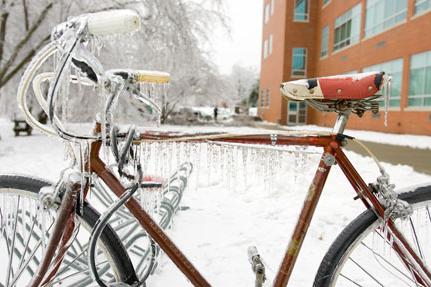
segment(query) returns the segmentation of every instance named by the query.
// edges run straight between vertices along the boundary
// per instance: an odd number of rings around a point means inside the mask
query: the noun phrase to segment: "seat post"
[[[333,133],[337,134],[341,134],[343,133],[350,115],[350,111],[346,112],[340,112],[337,117],[335,124],[333,128]]]

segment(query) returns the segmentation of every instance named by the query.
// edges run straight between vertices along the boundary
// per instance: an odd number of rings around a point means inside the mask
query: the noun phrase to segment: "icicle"
[[[176,162],[176,166],[180,166],[181,164],[181,145],[183,144],[179,143],[177,144],[175,144],[175,154]]]
[[[5,221],[6,219],[4,218],[5,214],[4,205],[4,195],[0,194],[0,211],[0,234],[3,234],[4,230]]]
[[[224,146],[220,146],[220,160],[221,168],[220,166],[221,176],[223,181],[223,185],[226,189],[228,187],[227,184],[227,177],[228,175],[226,171],[227,167],[226,156],[226,147]]]
[[[244,184],[244,188],[246,188],[248,184],[248,176],[247,178],[248,172],[248,161],[249,149],[247,146],[243,146],[241,149],[242,155],[242,168]]]
[[[206,167],[207,177],[206,183],[212,184],[212,171],[211,166],[212,154],[211,145],[208,143],[204,143],[204,151]]]
[[[71,67],[70,63],[65,67],[65,71],[62,77],[63,77],[63,81],[61,81],[61,111],[62,109],[61,118],[62,122],[66,123],[68,119],[68,108],[69,104],[68,103],[69,99],[70,87]]]
[[[162,144],[160,143],[155,143],[155,151],[154,156],[155,160],[155,174],[159,176],[160,178],[162,175],[162,163],[160,160],[160,156],[163,155]]]
[[[184,163],[190,161],[192,152],[191,147],[192,149],[192,145],[188,143],[183,143],[184,152],[183,153],[184,157],[181,162],[182,165]],[[193,184],[188,184],[186,188],[187,192],[191,190],[191,185]],[[189,182],[192,183],[192,182],[193,181]],[[192,180],[191,178],[190,180]],[[192,163],[193,165],[193,162]]]
[[[106,128],[107,124],[106,113],[106,106],[105,106],[102,112],[98,114],[98,115],[100,122],[101,127],[101,131],[100,136],[101,134],[102,148],[102,152],[105,156],[105,160],[108,166],[109,164],[109,157],[107,157],[106,149],[107,145],[107,132]],[[100,83],[99,85],[98,94],[101,99],[106,103],[107,102],[107,98],[108,96],[104,88]]]
[[[88,192],[89,192],[88,196],[91,196],[88,198],[91,198],[92,192],[91,193],[93,184],[92,179],[92,175],[90,170],[91,164],[91,143],[89,140],[87,143],[86,141],[86,146],[87,154],[86,158],[85,163],[88,168],[88,172],[86,169],[86,174],[88,182],[87,184],[88,188]]]
[[[239,191],[240,189],[240,188],[238,180],[239,169],[238,171],[239,165],[238,167],[239,155],[238,146],[235,145],[231,150],[232,162],[232,173],[233,181],[232,179],[233,184],[233,188],[235,191]]]
[[[95,44],[96,55],[99,57],[101,53],[101,51],[104,46],[104,44],[101,37],[93,37]]]
[[[295,192],[297,191],[298,181],[299,183],[299,179],[298,177],[300,173],[299,169],[300,163],[300,148],[297,146],[295,146],[294,157],[294,162],[293,179],[293,187]]]
[[[174,162],[175,148],[176,143],[170,143],[169,146],[169,152],[168,165],[170,169],[169,170],[169,176],[173,173],[174,169],[172,168],[179,165],[178,164]]]
[[[209,170],[208,175],[209,182],[213,183],[216,177],[214,162],[215,160],[215,145],[212,143],[207,143],[207,165]]]
[[[148,143],[146,142],[144,142],[140,144],[141,155],[139,159],[141,160],[141,164],[142,170],[144,175],[148,174],[148,159],[149,161],[148,154]]]
[[[41,202],[38,202],[38,206],[37,208],[39,213],[41,217],[41,227],[40,225],[41,231],[42,250],[43,254],[44,253],[47,243],[47,238],[46,233],[47,229],[46,222],[46,218],[45,214],[46,214],[42,205]]]
[[[387,123],[389,104],[391,91],[392,85],[392,77],[388,77],[387,83],[386,84],[383,90],[384,90],[385,113],[384,118],[384,123],[385,127],[387,127]]]
[[[53,66],[56,71],[57,66],[59,62],[60,56],[60,52],[56,52],[54,53],[53,62]]]
[[[224,179],[225,179],[224,170],[224,156],[223,149],[221,145],[219,145],[217,146],[216,159],[216,163],[218,163],[218,165],[217,169],[218,173],[217,179],[220,183],[225,184]]]
[[[271,155],[272,151],[268,149],[268,150],[265,151],[265,167],[266,165],[265,172],[266,188],[266,192],[269,193],[272,191],[272,177],[273,163]]]
[[[83,142],[81,143],[79,143],[79,158],[81,170],[81,174],[80,191],[80,195],[79,210],[81,214],[83,214],[84,206],[84,195],[86,182],[86,178],[85,173],[86,175],[85,165],[85,161],[86,157],[85,152],[85,143]]]

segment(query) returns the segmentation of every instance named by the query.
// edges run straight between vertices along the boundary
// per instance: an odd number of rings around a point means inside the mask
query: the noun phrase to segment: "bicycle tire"
[[[101,248],[106,255],[108,261],[112,272],[105,272],[106,278],[131,285],[138,281],[133,265],[122,243],[112,228],[108,224],[99,239]],[[29,177],[12,175],[0,175],[0,195],[5,196],[16,195],[31,198],[37,198],[37,194],[41,188],[51,185],[49,182],[42,180]],[[99,217],[99,213],[88,204],[84,204],[82,215],[78,215],[81,224],[86,230],[90,230],[95,224]],[[83,272],[87,274],[85,279],[73,284],[74,287],[81,286],[87,286],[93,283],[88,273]],[[87,268],[84,261],[87,254],[82,253],[82,258],[75,259]],[[27,254],[25,250],[30,247],[24,247],[20,255]],[[0,235],[0,242],[5,239],[3,232]],[[0,279],[0,286],[6,286],[5,282],[1,283],[4,277]],[[7,265],[13,265],[12,264],[2,264],[2,269],[7,268]],[[30,229],[23,222],[23,228]],[[31,270],[35,271],[26,265],[25,269]],[[32,258],[29,264],[36,260]],[[17,239],[21,235],[17,232]],[[57,275],[62,274],[60,269]],[[5,209],[0,215],[5,214]],[[28,236],[30,242],[32,237]],[[60,284],[64,287],[63,283],[57,282]],[[29,232],[33,232],[33,227]],[[6,270],[5,275],[9,272]],[[71,276],[66,274],[63,276]],[[17,230],[21,227],[16,227]],[[58,285],[54,284],[52,286]]]
[[[377,217],[373,211],[367,210],[354,219],[338,236],[332,244],[323,259],[317,272],[313,286],[317,287],[340,286],[421,286],[414,283],[414,278],[409,278],[409,272],[405,272],[398,266],[403,266],[401,261],[389,247],[387,240],[382,241],[383,236],[380,235],[376,236],[376,229],[379,225]],[[399,198],[404,200],[410,203],[414,209],[414,214],[408,219],[410,226],[415,226],[412,222],[412,218],[417,217],[418,221],[421,217],[418,212],[423,212],[427,213],[428,220],[427,224],[431,224],[430,210],[427,205],[431,205],[431,185],[424,186],[413,188],[409,191],[400,194]],[[411,240],[410,242],[414,247],[415,251],[423,257],[431,258],[431,252],[424,253],[418,252],[421,247],[420,242],[425,242],[429,243],[430,235],[420,234],[418,228],[410,230],[410,235],[403,234],[407,237],[416,238],[417,244]],[[369,236],[375,236],[371,240],[380,240],[389,253],[386,258],[382,254],[370,247],[368,242]],[[360,279],[353,279],[349,277],[353,270],[363,273],[360,277],[365,277]],[[357,258],[352,256],[356,256],[363,258],[360,265]],[[362,262],[368,261],[366,268]],[[425,241],[422,236],[428,236]],[[342,272],[349,272],[348,276]],[[389,278],[390,274],[395,277]],[[367,284],[363,283],[368,280]]]

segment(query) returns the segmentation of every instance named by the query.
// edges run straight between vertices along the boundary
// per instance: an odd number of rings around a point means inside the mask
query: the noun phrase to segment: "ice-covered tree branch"
[[[7,81],[5,76],[8,71],[16,61],[19,54],[22,49],[28,42],[31,38],[35,32],[40,26],[47,16],[49,11],[53,8],[53,2],[49,2],[44,8],[39,15],[36,20],[22,38],[15,46],[13,49],[13,52],[9,57],[4,64],[1,65],[0,70],[0,89],[11,77],[7,77]],[[17,67],[21,67],[29,61],[29,57],[23,57],[17,65]]]

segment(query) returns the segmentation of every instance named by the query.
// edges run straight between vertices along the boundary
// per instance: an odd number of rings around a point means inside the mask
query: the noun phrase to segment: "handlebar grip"
[[[143,83],[147,82],[150,83],[165,84],[169,83],[170,79],[170,74],[165,72],[154,71],[136,70],[134,72],[134,79],[136,82]]]
[[[98,36],[113,34],[126,33],[136,31],[140,29],[140,25],[141,23],[139,15],[135,11],[127,9],[123,9],[119,10],[111,10],[88,14],[86,15],[87,21],[87,25],[89,33],[93,35]]]
[[[165,72],[155,71],[143,70],[121,69],[111,69],[106,72],[107,74],[111,74],[119,76],[126,80],[130,80],[133,83],[142,83],[163,84],[168,84],[170,81],[170,74]]]

